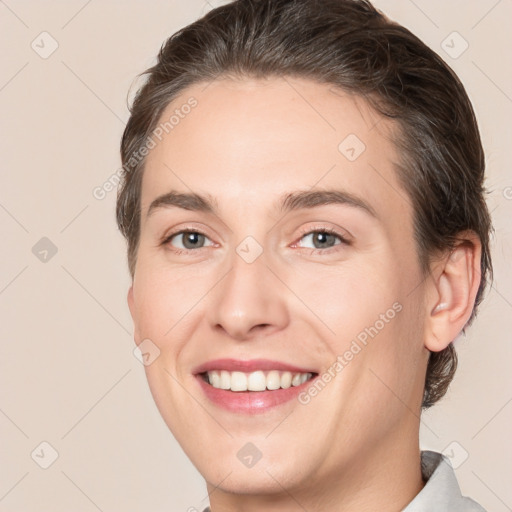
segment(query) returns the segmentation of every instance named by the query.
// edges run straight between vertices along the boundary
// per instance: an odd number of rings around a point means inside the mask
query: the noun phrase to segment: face
[[[137,344],[145,340],[158,357],[145,368],[151,392],[165,422],[196,467],[212,486],[221,483],[220,491],[262,493],[325,486],[342,475],[348,483],[361,468],[371,477],[372,461],[398,450],[403,456],[417,441],[419,413],[427,354],[423,344],[424,300],[421,272],[413,235],[412,206],[395,173],[399,157],[391,141],[394,125],[374,114],[364,101],[309,80],[276,79],[215,82],[191,86],[170,104],[160,121],[165,122],[178,110],[181,114],[168,132],[160,130],[146,161],[141,194],[141,231],[134,280],[128,296]]]

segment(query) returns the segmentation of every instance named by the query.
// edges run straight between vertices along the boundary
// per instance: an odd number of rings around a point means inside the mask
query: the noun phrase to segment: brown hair
[[[362,96],[382,115],[396,120],[400,132],[395,141],[402,157],[398,170],[398,176],[413,205],[415,236],[420,261],[426,277],[432,255],[454,248],[462,231],[473,230],[482,242],[481,281],[470,322],[473,318],[492,270],[489,247],[491,221],[484,197],[484,154],[473,109],[461,82],[445,62],[407,29],[389,20],[365,0],[238,0],[214,10],[170,37],[161,48],[157,63],[145,72],[147,79],[135,96],[121,143],[123,174],[117,202],[117,222],[128,243],[129,272],[134,275],[139,237],[141,181],[145,158],[140,158],[141,148],[156,127],[165,107],[189,85],[222,77],[251,77],[294,76],[314,80]],[[451,343],[445,350],[430,355],[426,376],[423,407],[431,406],[444,395],[455,373],[457,358]]]

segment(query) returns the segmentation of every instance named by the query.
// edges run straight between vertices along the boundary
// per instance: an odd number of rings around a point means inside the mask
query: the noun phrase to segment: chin
[[[299,484],[300,476],[293,474],[294,468],[289,464],[285,467],[268,466],[261,461],[251,469],[243,468],[238,468],[225,464],[221,464],[217,467],[200,468],[200,472],[206,482],[224,492],[233,494],[262,495],[274,495],[283,493],[283,487],[287,488],[291,486],[295,486]]]

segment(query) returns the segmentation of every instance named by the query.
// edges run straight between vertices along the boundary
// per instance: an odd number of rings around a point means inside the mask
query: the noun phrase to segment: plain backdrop
[[[207,504],[205,483],[172,437],[152,401],[141,364],[134,356],[133,330],[125,298],[130,281],[125,260],[125,244],[114,223],[115,189],[97,200],[92,193],[120,168],[119,141],[128,116],[126,97],[135,76],[154,63],[159,48],[167,37],[220,3],[209,0],[124,1],[104,0],[41,1],[0,0],[0,106],[1,154],[0,213],[1,239],[0,264],[0,440],[0,511],[124,511],[199,511]],[[512,511],[511,387],[512,276],[510,265],[512,250],[512,181],[511,166],[512,72],[510,67],[512,0],[379,0],[375,5],[418,35],[450,64],[462,79],[474,104],[486,149],[489,197],[496,232],[493,244],[495,279],[475,323],[457,343],[461,364],[447,398],[422,417],[421,447],[443,451],[451,457],[463,491],[494,512]]]

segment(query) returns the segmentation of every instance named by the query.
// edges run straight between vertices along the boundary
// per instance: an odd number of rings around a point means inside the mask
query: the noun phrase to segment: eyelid
[[[207,236],[205,233],[197,228],[189,227],[182,227],[178,229],[165,234],[162,239],[169,239],[179,234],[192,232],[194,233],[198,233]]]
[[[330,226],[322,225],[311,225],[300,229],[299,238],[296,240],[299,241],[307,235],[313,233],[324,232],[339,237],[342,242],[348,245],[353,242],[353,237],[347,230],[340,228],[335,228]],[[294,242],[295,245],[297,242]]]
[[[202,229],[192,226],[180,226],[179,228],[173,229],[165,233],[161,238],[160,245],[165,245],[169,243],[171,239],[178,235],[186,233],[191,233],[189,232],[196,233],[202,235],[212,242],[213,246],[215,244],[209,235],[205,231],[207,230]],[[179,249],[177,250],[188,251],[188,249]],[[197,251],[197,249],[190,249],[190,251]]]

